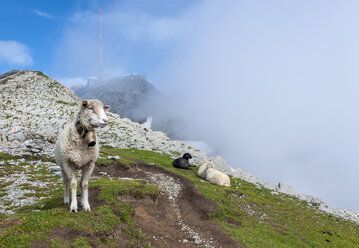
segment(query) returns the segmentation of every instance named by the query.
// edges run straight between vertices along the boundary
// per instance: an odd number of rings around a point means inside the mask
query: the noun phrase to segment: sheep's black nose
[[[89,147],[93,147],[96,143],[95,141],[91,141],[88,145]]]

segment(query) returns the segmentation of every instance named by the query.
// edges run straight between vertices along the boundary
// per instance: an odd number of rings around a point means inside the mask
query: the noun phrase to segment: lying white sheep
[[[78,207],[76,194],[77,184],[75,172],[76,169],[82,170],[81,187],[81,203],[83,210],[90,211],[90,206],[88,200],[88,181],[92,173],[99,154],[99,143],[94,129],[98,127],[103,127],[107,125],[108,119],[105,113],[110,109],[110,107],[97,100],[91,100],[87,101],[83,101],[77,116],[73,123],[67,125],[63,131],[59,136],[54,149],[55,160],[60,167],[62,172],[64,187],[64,204],[69,205],[69,187],[71,182],[71,200],[70,211],[77,212]]]
[[[197,172],[197,175],[202,178],[206,178],[206,174],[207,166],[209,166],[209,168],[213,168],[214,166],[212,165],[214,164],[206,160],[204,160],[202,165],[199,168]]]
[[[227,175],[220,171],[216,169],[214,169],[214,167],[213,163],[205,160],[203,164],[200,167],[197,173],[198,176],[202,178],[204,178],[211,183],[214,184],[221,186],[225,186],[227,187],[231,186],[229,177]]]

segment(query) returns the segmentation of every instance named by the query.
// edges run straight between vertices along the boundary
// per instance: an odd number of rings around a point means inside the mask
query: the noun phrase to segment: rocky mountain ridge
[[[24,71],[12,74],[3,78],[0,84],[0,151],[13,155],[20,154],[38,154],[52,157],[52,150],[58,134],[65,125],[73,120],[77,111],[80,99],[69,89],[40,72],[32,71]],[[282,183],[276,186],[262,180],[238,168],[231,168],[222,157],[211,157],[191,145],[181,141],[169,139],[165,133],[152,130],[126,118],[121,118],[118,114],[109,113],[109,126],[98,130],[101,144],[119,148],[133,148],[152,151],[167,154],[174,158],[188,151],[193,156],[192,163],[199,165],[205,159],[212,161],[216,168],[230,175],[271,190],[274,195],[279,192],[291,194],[316,206],[321,210],[359,223],[359,215],[349,210],[333,208],[326,205],[324,201],[316,197],[297,193],[289,185]]]
[[[93,99],[98,99],[110,105],[113,113],[119,114],[123,117],[129,118],[133,121],[141,123],[149,116],[155,107],[155,101],[161,94],[144,76],[138,75],[132,75],[110,79],[112,80],[107,80],[100,84],[99,85],[95,79],[94,82],[82,87],[73,89],[76,95],[82,98]]]

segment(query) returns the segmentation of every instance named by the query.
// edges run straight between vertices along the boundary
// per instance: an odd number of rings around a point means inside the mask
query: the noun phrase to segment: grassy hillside
[[[149,196],[152,197],[159,193],[157,188],[151,185],[144,185],[141,181],[110,180],[109,178],[93,179],[91,182],[92,191],[95,188],[99,190],[97,198],[100,203],[96,210],[91,212],[81,211],[75,214],[68,211],[68,206],[62,205],[63,197],[63,192],[60,188],[54,191],[52,197],[32,206],[23,208],[18,211],[20,213],[10,216],[0,215],[0,247],[91,247],[118,247],[111,237],[114,233],[124,236],[124,240],[128,241],[128,247],[150,247],[150,245],[145,241],[141,231],[137,229],[134,222],[131,218],[134,210],[130,205],[124,204],[117,200],[117,195],[132,195],[138,198]]]
[[[175,169],[171,165],[172,159],[165,155],[160,155],[154,152],[135,150],[131,149],[119,150],[111,148],[104,148],[103,152],[107,154],[118,155],[129,158],[135,158],[149,163],[153,163],[173,172],[178,173],[190,179],[194,182],[197,189],[207,197],[214,200],[220,208],[212,217],[223,226],[223,227],[231,236],[245,244],[248,247],[359,247],[359,225],[322,212],[307,203],[296,198],[282,193],[274,193],[267,189],[258,187],[250,183],[237,179],[231,178],[232,187],[228,188],[212,185],[202,180],[196,176],[196,170],[191,171]]]
[[[216,202],[218,210],[210,215],[232,237],[248,247],[359,247],[359,225],[319,211],[313,206],[294,197],[268,190],[238,179],[231,178],[232,186],[228,188],[211,185],[196,176],[196,169],[188,171],[176,169],[171,166],[172,159],[167,156],[153,152],[130,149],[117,149],[109,147],[102,147],[101,152],[102,156],[108,155],[112,156],[119,155],[121,163],[130,166],[140,161],[160,166],[167,170],[183,176],[193,181],[194,185],[202,194]],[[132,205],[118,201],[118,195],[127,195],[138,199],[146,197],[156,198],[159,190],[154,186],[139,180],[128,181],[105,177],[90,179],[90,191],[96,195],[96,200],[89,203],[97,209],[91,212],[80,211],[76,214],[68,212],[68,207],[62,205],[62,189],[60,177],[55,176],[47,177],[45,169],[37,170],[27,170],[27,173],[41,174],[47,180],[51,181],[55,186],[44,192],[52,197],[42,199],[39,203],[25,207],[16,208],[17,213],[10,216],[0,215],[0,247],[116,247],[115,240],[121,237],[127,241],[129,247],[150,247],[145,237],[137,227],[132,217],[135,211]],[[14,169],[7,161],[16,160],[21,158],[1,155],[0,161],[6,161],[5,165],[0,168],[2,175],[14,173]],[[114,160],[100,159],[100,163],[110,163]],[[7,185],[0,181],[2,188]],[[45,189],[35,189],[43,193]],[[26,161],[33,159],[28,157]]]

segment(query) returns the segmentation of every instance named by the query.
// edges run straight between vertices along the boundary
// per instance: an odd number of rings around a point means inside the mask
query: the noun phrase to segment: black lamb
[[[172,165],[176,168],[182,169],[191,170],[190,167],[194,167],[189,164],[188,160],[192,158],[192,157],[189,153],[185,153],[182,157],[175,159],[172,163]]]

